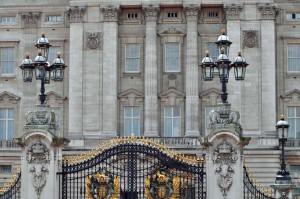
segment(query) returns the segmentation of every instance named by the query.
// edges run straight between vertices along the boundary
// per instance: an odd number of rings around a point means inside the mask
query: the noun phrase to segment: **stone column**
[[[69,135],[67,135],[71,138],[77,138],[83,134],[83,68],[82,70],[83,64],[83,37],[84,39],[83,30],[83,16],[85,11],[85,7],[79,7],[70,7],[67,12],[69,17],[70,25],[70,46],[69,61],[70,65],[69,70]]]
[[[261,111],[262,120],[261,127],[262,132],[271,131],[275,131],[276,117],[276,65],[275,32],[276,32],[275,27],[275,18],[278,13],[278,8],[274,5],[268,3],[264,4],[258,4],[258,9],[261,14],[261,67],[261,107],[262,113]]]
[[[36,111],[31,111],[26,114],[26,119],[25,132],[22,137],[13,140],[22,147],[21,166],[21,176],[22,174],[21,187],[22,199],[40,199],[44,198],[59,199],[59,187],[60,185],[57,179],[57,173],[61,167],[62,155],[62,147],[69,142],[68,140],[62,137],[57,137],[58,133],[58,117],[55,113],[50,111],[45,105],[39,105]]]
[[[102,83],[103,89],[102,95],[103,95],[102,111],[103,115],[103,124],[102,122],[103,129],[103,133],[106,137],[109,136],[113,137],[117,136],[117,104],[118,106],[117,97],[117,80],[118,46],[118,23],[119,7],[114,7],[110,5],[100,8],[103,14],[103,61],[102,65],[103,69]]]
[[[157,68],[157,19],[160,9],[158,6],[148,5],[150,6],[143,6],[143,11],[145,16],[146,24],[145,55],[145,100],[144,123],[144,136],[151,137],[158,137],[158,104],[157,91],[158,93],[157,84],[158,79]]]
[[[206,138],[202,140],[202,144],[205,146],[206,154],[206,166],[207,186],[207,198],[212,199],[218,198],[219,199],[243,198],[243,162],[241,156],[243,147],[249,143],[250,139],[242,137],[242,129],[239,123],[239,112],[231,110],[230,104],[220,104],[217,110],[212,111],[210,117],[209,134]]]
[[[240,13],[243,9],[243,5],[241,4],[225,4],[224,6],[224,10],[226,13],[227,25],[227,29],[226,31],[228,36],[233,44],[230,46],[229,59],[233,62],[236,57],[238,56],[237,52],[242,48],[240,39],[241,37],[241,30]],[[243,81],[237,81],[235,80],[234,69],[232,68],[230,72],[229,80],[227,85],[228,93],[229,93],[228,98],[228,102],[232,104],[233,109],[238,111],[241,112],[241,105],[242,101],[241,92]]]
[[[185,71],[186,99],[185,104],[186,108],[185,113],[185,136],[200,136],[199,127],[199,91],[198,86],[199,82],[198,77],[198,49],[197,42],[198,32],[197,27],[198,13],[201,7],[197,5],[190,5],[184,7],[186,15],[187,25],[187,37],[186,39],[187,43],[186,47],[185,66],[186,73]]]

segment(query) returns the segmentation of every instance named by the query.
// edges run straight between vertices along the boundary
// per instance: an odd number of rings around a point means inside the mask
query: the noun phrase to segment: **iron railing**
[[[270,196],[266,193],[265,193],[261,190],[259,188],[253,181],[250,177],[249,172],[248,174],[247,169],[244,165],[243,167],[244,171],[243,181],[244,185],[244,191],[243,196],[244,194],[244,199],[276,199],[271,196]]]
[[[0,199],[20,199],[21,197],[21,173],[16,173],[18,174],[13,174],[15,175],[11,181],[6,184],[6,186],[0,189]]]

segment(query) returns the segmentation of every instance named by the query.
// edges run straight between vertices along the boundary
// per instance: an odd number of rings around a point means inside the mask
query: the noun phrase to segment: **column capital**
[[[226,19],[229,20],[239,20],[240,18],[240,12],[241,12],[243,8],[243,4],[237,4],[231,3],[233,4],[225,4],[224,6],[224,10],[226,14]]]
[[[115,7],[111,5],[108,5],[108,6],[100,8],[100,9],[103,13],[103,18],[104,16],[103,20],[107,22],[111,21],[116,22],[118,21],[118,17],[120,12],[120,8],[119,7]]]
[[[67,12],[69,19],[70,22],[81,22],[83,21],[83,17],[86,10],[86,7],[83,7],[73,6],[68,8]]]
[[[160,7],[158,5],[154,5],[150,4],[151,5],[143,6],[143,8],[142,8],[145,18],[146,21],[156,21],[158,16],[160,12]]]
[[[184,5],[184,9],[187,21],[188,20],[197,20],[198,18],[198,14],[201,9],[200,5],[194,4],[190,4],[192,5]]]
[[[279,13],[280,12],[276,4],[265,3],[263,4],[258,4],[258,10],[260,11],[261,15],[261,19],[275,19],[275,18]]]
[[[22,13],[21,15],[25,22],[25,26],[28,26],[26,25],[30,26],[37,25],[37,23],[41,16],[41,12],[29,12],[25,13]]]

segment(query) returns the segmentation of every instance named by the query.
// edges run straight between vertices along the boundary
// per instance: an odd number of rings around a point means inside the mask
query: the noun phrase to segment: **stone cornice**
[[[111,5],[108,5],[108,6],[100,8],[101,12],[102,10],[103,16],[103,20],[107,22],[116,22],[118,21],[118,17],[120,12],[120,8],[119,7],[115,7]]]
[[[25,22],[25,25],[37,25],[37,23],[41,16],[41,12],[28,12],[26,13],[22,13],[21,15]]]
[[[224,6],[224,10],[226,14],[226,19],[229,20],[239,20],[240,18],[240,12],[241,12],[243,8],[243,4],[237,4],[231,3],[233,4],[225,4]]]
[[[183,29],[173,27],[169,27],[171,28],[164,29],[158,32],[158,34],[162,37],[167,36],[171,36],[169,35],[174,36],[174,35],[177,36],[181,36],[181,37],[185,36],[186,33],[185,32]]]
[[[83,21],[83,17],[86,10],[86,7],[83,7],[73,6],[68,8],[67,12],[69,19],[70,22],[81,22]]]
[[[261,19],[275,19],[275,18],[279,13],[279,9],[278,9],[276,4],[264,3],[266,4],[258,4],[258,10],[260,11],[261,15]]]
[[[155,6],[151,4],[146,6],[145,7],[144,5],[142,9],[145,17],[146,22],[147,21],[156,21],[158,16],[160,12],[160,7],[155,5]]]
[[[198,18],[198,14],[201,9],[202,8],[198,5],[193,4],[191,5],[185,5],[184,8],[185,13],[187,21],[188,20],[197,20]]]

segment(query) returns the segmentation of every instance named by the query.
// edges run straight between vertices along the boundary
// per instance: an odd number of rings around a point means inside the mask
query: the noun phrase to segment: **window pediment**
[[[300,98],[300,90],[296,89],[294,89],[292,90],[280,95],[281,98],[285,100],[284,101],[288,102],[290,101],[295,102],[299,102]]]
[[[52,103],[63,103],[63,102],[66,98],[65,96],[65,98],[59,94],[53,91],[50,91],[45,93],[46,95],[46,101]]]
[[[158,32],[158,33],[161,37],[170,36],[177,36],[184,37],[186,34],[186,32],[182,29],[174,27],[170,27],[170,28],[163,29]]]
[[[15,104],[16,103],[20,100],[20,97],[7,91],[3,91],[5,92],[1,92],[0,95],[0,102],[6,102]]]
[[[117,96],[120,98],[121,102],[126,103],[130,106],[134,106],[135,104],[139,102],[143,102],[144,96],[144,94],[134,89],[129,89],[127,90],[122,92]]]
[[[221,91],[218,89],[213,88],[208,90],[207,90],[200,93],[200,98],[201,98],[203,102],[210,102],[210,105],[218,105],[216,104],[220,101],[220,97]]]
[[[183,102],[185,95],[185,94],[175,89],[170,89],[166,91],[165,91],[160,94],[159,93],[159,98],[161,98],[161,101],[165,103],[169,106],[172,106],[179,105],[177,104]]]

